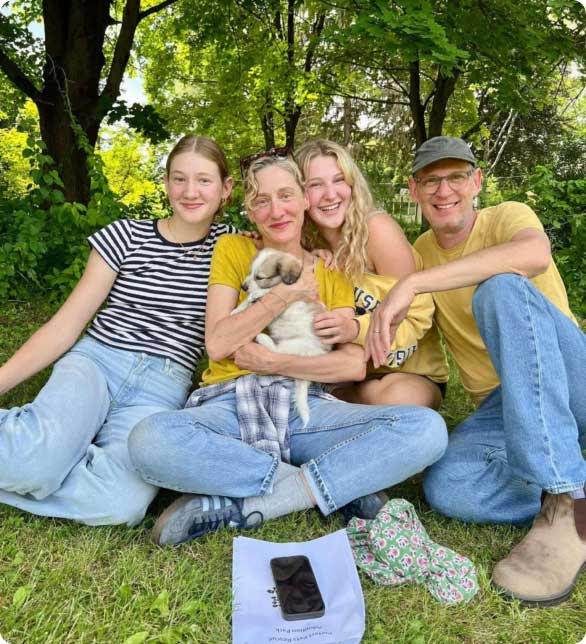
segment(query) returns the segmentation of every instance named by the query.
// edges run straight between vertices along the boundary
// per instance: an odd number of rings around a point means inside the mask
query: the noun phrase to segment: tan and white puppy
[[[256,341],[270,350],[280,353],[304,356],[317,356],[327,353],[332,347],[321,342],[313,328],[313,318],[315,314],[324,311],[323,303],[298,301],[291,304],[267,326],[267,333],[262,333],[256,336]],[[303,270],[302,263],[291,254],[268,248],[259,252],[252,262],[249,274],[242,285],[248,296],[231,314],[235,314],[244,310],[263,296],[279,283],[292,284],[298,280]],[[309,421],[308,393],[309,381],[296,379],[295,395],[297,409],[304,425]]]

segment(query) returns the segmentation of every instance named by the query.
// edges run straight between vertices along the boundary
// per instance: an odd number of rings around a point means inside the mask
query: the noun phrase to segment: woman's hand
[[[278,298],[282,298],[288,305],[298,301],[311,302],[319,301],[319,294],[318,285],[313,272],[311,268],[305,268],[302,272],[297,281],[290,285],[286,285],[282,283],[273,288],[265,297],[269,296],[271,293]]]
[[[315,315],[313,321],[315,333],[325,344],[339,344],[351,342],[358,336],[359,330],[358,322],[354,318],[350,318],[335,311],[326,311],[326,312]]]
[[[314,249],[311,253],[313,256],[321,258],[324,263],[324,267],[332,271],[337,269],[336,261],[335,260],[334,255],[331,250],[327,249]]]
[[[257,231],[253,231],[239,230],[238,234],[244,237],[248,238],[252,240],[258,252],[264,248],[264,244],[261,236]]]
[[[276,374],[276,367],[275,358],[277,354],[263,346],[255,342],[249,342],[236,350],[234,357],[235,364],[241,369],[260,374]]]

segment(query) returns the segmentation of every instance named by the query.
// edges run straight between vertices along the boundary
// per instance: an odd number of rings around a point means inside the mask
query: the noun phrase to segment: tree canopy
[[[13,127],[27,97],[35,104],[39,116],[38,129],[63,181],[65,199],[87,204],[90,197],[90,173],[87,158],[98,141],[100,129],[114,122],[144,133],[154,144],[189,130],[216,136],[233,158],[259,148],[285,143],[293,147],[299,140],[322,134],[353,146],[356,154],[392,180],[401,175],[411,149],[431,136],[446,133],[469,139],[489,171],[528,161],[522,150],[531,148],[534,163],[562,144],[562,132],[571,130],[579,116],[570,117],[584,87],[586,23],[581,5],[573,0],[399,0],[85,0],[9,0],[9,10],[0,14],[0,123]],[[119,96],[124,74],[141,74],[147,97],[147,105],[127,105]],[[41,21],[45,38],[34,37],[31,24]]]

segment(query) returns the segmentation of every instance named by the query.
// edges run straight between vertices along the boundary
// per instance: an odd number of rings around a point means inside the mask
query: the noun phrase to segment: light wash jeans
[[[327,394],[309,394],[310,419],[304,428],[293,403],[290,408],[289,420],[291,463],[302,467],[320,509],[326,515],[356,498],[391,486],[404,480],[427,467],[443,455],[447,442],[447,431],[442,417],[430,409],[412,406],[367,406],[342,402]],[[131,459],[144,479],[151,484],[184,492],[226,496],[240,498],[270,494],[278,459],[241,441],[236,409],[235,392],[231,392],[205,402],[201,406],[174,412],[161,413],[141,421],[130,435],[129,448]]]
[[[581,452],[586,445],[586,336],[526,279],[514,275],[506,274],[491,278],[478,286],[473,299],[474,317],[502,384],[480,404],[476,411],[451,433],[446,455],[427,472],[424,482],[425,494],[430,505],[441,513],[467,521],[514,523],[526,523],[539,511],[542,489],[555,494],[581,489],[586,478],[586,464]]]
[[[0,502],[39,515],[73,519],[91,525],[139,523],[158,489],[144,482],[136,473],[128,458],[127,442],[130,431],[138,421],[156,412],[182,408],[191,384],[191,371],[169,359],[112,348],[86,336],[55,364],[51,377],[32,403],[0,412]]]

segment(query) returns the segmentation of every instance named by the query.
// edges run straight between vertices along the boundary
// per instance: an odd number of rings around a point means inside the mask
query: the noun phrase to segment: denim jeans
[[[411,406],[367,406],[342,402],[326,394],[309,394],[310,418],[305,428],[292,402],[289,415],[291,463],[302,468],[320,509],[326,515],[360,496],[386,488],[402,481],[427,467],[442,455],[448,442],[444,420],[435,412],[426,408]],[[240,498],[270,494],[278,459],[241,441],[236,408],[235,393],[231,392],[205,402],[201,406],[174,412],[160,413],[142,421],[132,432],[128,442],[131,459],[144,479],[151,484],[184,492],[226,496]]]
[[[586,478],[586,465],[581,451],[586,445],[586,335],[526,279],[507,274],[493,277],[478,286],[473,299],[473,315],[502,384],[479,405],[477,410],[451,433],[446,455],[428,471],[424,481],[425,494],[431,506],[441,513],[464,520],[484,522],[526,523],[539,511],[542,489],[555,494],[581,489]]]
[[[127,446],[128,435],[135,424],[145,417],[160,411],[180,408],[184,403],[191,384],[190,370],[164,358],[112,348],[86,336],[55,364],[50,378],[32,403],[0,412],[0,502],[40,515],[72,519],[91,525],[139,523],[158,489],[144,482],[135,472],[129,461]]]

